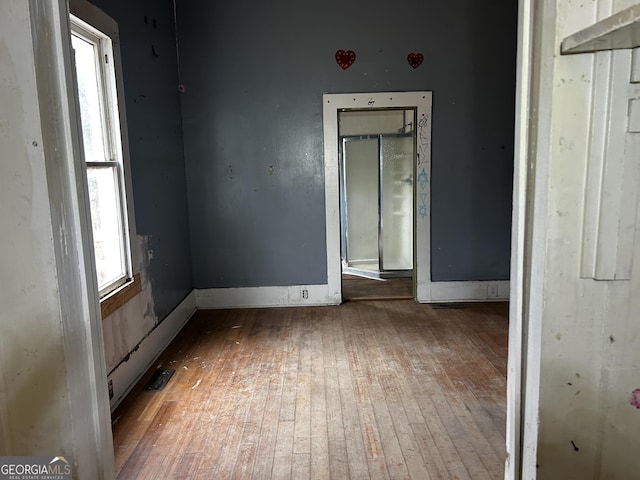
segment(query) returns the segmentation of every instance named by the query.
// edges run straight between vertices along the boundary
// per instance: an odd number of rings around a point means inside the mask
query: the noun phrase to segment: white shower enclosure
[[[339,112],[339,145],[341,213],[341,251],[343,271],[367,276],[383,278],[398,276],[412,276],[414,259],[413,247],[414,233],[414,178],[416,151],[415,122],[416,109],[364,110],[347,110]]]

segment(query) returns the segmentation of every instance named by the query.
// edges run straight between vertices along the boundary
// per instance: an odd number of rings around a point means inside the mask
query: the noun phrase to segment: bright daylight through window
[[[71,39],[75,60],[75,66],[82,131],[82,138],[86,167],[98,286],[101,297],[124,284],[131,276],[127,215],[123,171],[123,161],[113,54],[111,38],[82,21],[71,16]]]

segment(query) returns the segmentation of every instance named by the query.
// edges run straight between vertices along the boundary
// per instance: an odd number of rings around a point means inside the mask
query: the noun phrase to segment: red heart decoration
[[[422,53],[409,53],[407,57],[407,60],[411,67],[415,69],[421,65],[424,59],[424,57]]]
[[[350,67],[355,61],[356,56],[355,52],[351,50],[347,51],[341,49],[335,52],[335,58],[339,66],[344,70]]]

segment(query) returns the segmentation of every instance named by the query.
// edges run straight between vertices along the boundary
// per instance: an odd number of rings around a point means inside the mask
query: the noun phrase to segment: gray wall
[[[146,259],[146,272],[152,286],[155,314],[161,321],[192,289],[190,246],[188,235],[187,203],[182,132],[178,82],[174,13],[172,0],[91,0],[118,23],[125,92],[137,234],[146,238],[148,250],[153,250],[153,259]]]
[[[326,283],[326,262],[321,93],[422,90],[434,91],[432,197],[432,275],[434,280],[508,279],[509,270],[516,33],[516,1],[479,2],[475,0],[375,2],[361,0],[349,1],[298,2],[293,0],[236,2],[177,0],[177,12],[181,81],[186,87],[182,103],[194,284],[200,288]],[[333,56],[337,49],[356,51],[356,63],[345,72],[338,67]],[[409,52],[421,52],[426,56],[423,65],[414,71],[405,60]]]

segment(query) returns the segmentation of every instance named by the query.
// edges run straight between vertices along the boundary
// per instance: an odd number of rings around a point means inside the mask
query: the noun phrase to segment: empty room
[[[0,461],[15,466],[26,458],[48,458],[81,479],[269,479],[423,479],[634,478],[640,414],[638,303],[637,162],[633,162],[640,122],[636,102],[640,55],[617,29],[635,27],[640,8],[631,1],[597,2],[583,7],[559,0],[534,8],[532,1],[368,2],[221,2],[178,0],[7,0],[1,7],[0,207],[2,258],[0,365]]]

